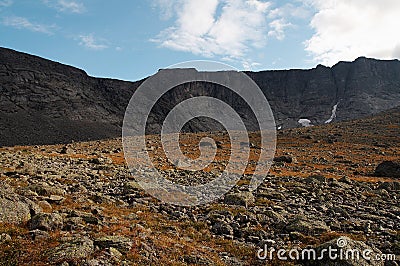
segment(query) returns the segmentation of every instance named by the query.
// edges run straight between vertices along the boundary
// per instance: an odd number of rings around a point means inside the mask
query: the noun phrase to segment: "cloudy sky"
[[[160,68],[188,60],[210,60],[223,62],[242,70],[288,69],[295,68],[311,68],[318,64],[330,66],[342,60],[348,61],[363,56],[385,59],[400,58],[400,0],[394,0],[247,0],[139,0],[135,1],[71,0],[0,0],[0,46],[26,52],[84,69],[89,75],[130,80],[136,80],[155,73]]]

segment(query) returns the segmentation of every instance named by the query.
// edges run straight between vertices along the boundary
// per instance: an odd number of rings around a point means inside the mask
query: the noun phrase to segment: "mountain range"
[[[0,48],[0,146],[66,143],[73,141],[80,141],[110,138],[121,136],[121,128],[125,110],[132,95],[145,79],[133,82],[112,79],[91,77],[83,70],[35,56],[5,48]],[[282,129],[335,122],[360,118],[378,113],[400,105],[400,62],[396,60],[378,60],[361,57],[352,62],[340,62],[331,67],[319,65],[311,70],[281,70],[252,72],[245,72],[260,88],[268,100],[274,115],[277,128]],[[201,95],[208,95],[218,98],[231,105],[242,117],[246,118],[246,126],[252,130],[256,123],[239,97],[227,89],[212,83],[193,82],[179,86],[165,94],[154,108],[148,121],[148,133],[159,133],[163,119],[172,107],[184,99]],[[185,128],[189,131],[202,131],[221,130],[221,126],[206,119],[197,119]]]

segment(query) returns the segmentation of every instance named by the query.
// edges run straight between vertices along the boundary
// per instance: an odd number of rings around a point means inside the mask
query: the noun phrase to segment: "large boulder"
[[[286,230],[289,232],[299,232],[307,235],[322,234],[322,233],[330,231],[330,227],[326,225],[325,221],[321,221],[314,219],[308,219],[307,217],[303,216],[297,216],[289,222],[290,223],[286,226]]]
[[[229,224],[223,221],[215,223],[212,227],[213,232],[218,235],[226,235],[228,236],[233,235],[234,230],[233,229]]]
[[[47,254],[50,262],[53,263],[60,263],[64,261],[73,261],[85,259],[89,257],[94,251],[94,246],[93,241],[86,237],[79,237],[73,238],[67,240],[63,243],[55,248],[49,250]]]
[[[390,161],[385,161],[381,163],[376,167],[374,175],[379,177],[383,177],[400,178],[400,162]]]
[[[101,248],[114,248],[118,250],[119,252],[123,253],[127,253],[132,248],[133,244],[132,240],[126,237],[120,236],[105,236],[99,238],[94,241],[95,246],[97,246]]]
[[[66,193],[63,189],[52,186],[45,182],[39,182],[30,186],[29,185],[29,189],[35,192],[39,195],[43,196],[60,195],[65,195]]]
[[[0,223],[6,223],[17,224],[29,221],[31,219],[31,215],[41,212],[41,208],[33,202],[27,198],[23,196],[16,194],[12,188],[6,185],[2,185],[0,188]]]
[[[31,220],[29,226],[31,231],[37,229],[45,231],[52,231],[57,229],[61,229],[63,226],[63,219],[61,215],[57,213],[50,213],[52,214],[44,213],[43,213],[35,215]]]
[[[251,192],[245,191],[247,192],[228,193],[230,194],[225,195],[224,202],[225,204],[232,205],[236,205],[243,206],[247,207],[253,204],[255,200],[254,196]]]

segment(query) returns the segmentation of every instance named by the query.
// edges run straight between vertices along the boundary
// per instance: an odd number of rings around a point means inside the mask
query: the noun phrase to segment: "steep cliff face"
[[[252,73],[247,73],[260,87],[268,99],[274,112],[277,125],[288,127],[296,126],[298,119],[303,118],[309,119],[313,125],[325,123],[330,120],[335,104],[336,106],[335,118],[331,121],[353,119],[377,113],[390,108],[400,105],[400,62],[396,60],[386,61],[370,59],[360,57],[353,62],[340,62],[331,68],[325,67],[320,65],[313,69],[309,70],[267,71]]]
[[[117,137],[121,135],[121,127],[125,109],[134,91],[143,81],[131,82],[91,77],[79,69],[8,49],[0,48],[0,145],[47,144],[84,140]],[[400,105],[400,62],[396,60],[384,61],[364,58],[360,58],[353,62],[341,62],[331,68],[319,65],[315,69],[251,72],[246,72],[260,87],[268,99],[275,116],[277,126],[284,128],[301,126],[297,121],[302,118],[309,119],[313,125],[331,121],[352,119],[376,113]],[[219,98],[232,106],[244,117],[249,128],[254,129],[255,121],[243,101],[228,90],[213,84],[192,83],[183,85],[166,94],[155,108],[149,123],[149,133],[155,133],[159,131],[163,118],[174,105],[185,99],[199,95],[208,95]],[[187,126],[186,130],[194,131],[220,129],[220,125],[201,119]]]
[[[344,120],[377,113],[390,108],[400,105],[400,64],[399,60],[383,61],[365,58],[361,57],[352,63],[339,63],[332,68],[337,86],[338,90],[338,98],[340,102],[338,110],[338,118]]]

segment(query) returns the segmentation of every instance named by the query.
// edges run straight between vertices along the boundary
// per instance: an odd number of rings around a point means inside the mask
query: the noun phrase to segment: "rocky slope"
[[[84,71],[34,56],[3,48],[0,49],[0,145],[35,144],[46,144],[117,137],[121,135],[121,126],[126,106],[132,94],[142,81],[132,82],[89,77]],[[397,106],[400,101],[400,62],[396,60],[384,61],[364,58],[360,58],[353,62],[341,62],[331,68],[321,66],[308,70],[294,70],[246,72],[259,86],[269,100],[278,127],[286,128],[300,126],[298,119],[309,119],[312,124],[321,124],[325,122],[358,118]],[[157,133],[164,117],[175,104],[192,95],[208,95],[219,98],[232,105],[253,130],[256,123],[240,99],[227,90],[213,84],[191,83],[179,87],[164,96],[154,110],[148,133]],[[215,123],[199,120],[188,126],[188,131],[207,131],[221,128]]]
[[[351,265],[397,265],[395,256],[384,261],[346,260],[332,261],[325,257],[324,261],[278,260],[276,256],[271,259],[257,259],[258,251],[267,245],[271,248],[305,248],[310,245],[318,250],[330,247],[337,248],[339,236],[348,248],[360,250],[370,249],[376,254],[393,254],[400,258],[400,179],[386,175],[377,178],[373,172],[382,161],[398,161],[400,157],[400,107],[370,118],[309,128],[297,128],[279,132],[275,162],[261,186],[254,193],[248,190],[249,176],[245,175],[229,193],[211,204],[193,207],[178,207],[165,204],[149,196],[135,181],[135,176],[147,174],[139,170],[132,176],[125,164],[120,139],[75,143],[67,145],[23,146],[0,148],[0,265]],[[158,169],[168,178],[175,182],[187,183],[212,178],[215,170],[224,164],[229,151],[227,144],[228,138],[223,134],[208,134],[221,143],[214,167],[206,171],[184,171],[171,167],[160,155],[162,151],[158,136],[148,136],[149,151],[156,156]],[[194,155],[199,139],[208,133],[195,134],[182,134],[182,149],[185,154]]]

